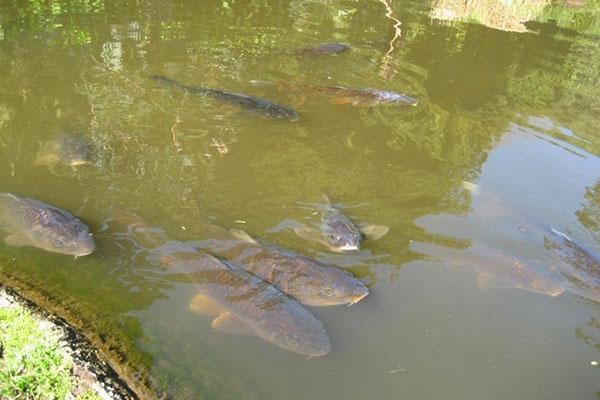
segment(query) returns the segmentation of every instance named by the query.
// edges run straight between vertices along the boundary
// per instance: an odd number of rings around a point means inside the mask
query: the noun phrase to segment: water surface
[[[70,1],[3,2],[0,9],[0,177],[2,190],[52,203],[81,217],[96,234],[98,251],[79,259],[1,244],[0,273],[21,280],[77,313],[94,332],[154,386],[176,398],[305,399],[393,398],[414,399],[589,399],[599,395],[600,370],[590,363],[600,358],[599,304],[569,291],[553,298],[520,289],[480,290],[475,271],[417,252],[411,243],[420,242],[465,249],[475,241],[526,259],[545,259],[549,252],[538,240],[526,241],[515,224],[490,223],[480,217],[492,212],[461,186],[463,181],[475,182],[492,191],[509,206],[561,230],[594,251],[600,252],[599,48],[597,35],[582,28],[539,23],[526,32],[509,32],[474,23],[433,20],[429,1],[392,3],[393,16],[401,22],[401,34],[389,48],[395,32],[381,1],[362,1]],[[228,335],[211,330],[210,319],[189,312],[188,303],[196,294],[191,284],[159,278],[141,264],[126,242],[118,242],[105,223],[116,211],[131,209],[179,240],[203,240],[199,233],[206,221],[247,230],[251,235],[348,269],[370,286],[371,295],[352,307],[310,308],[325,325],[333,346],[329,355],[308,360],[253,337]],[[390,226],[389,234],[355,254],[329,254],[318,244],[301,240],[290,230],[274,229],[286,221],[309,223],[320,218],[300,203],[322,202],[324,192],[356,221]],[[156,85],[150,74],[169,76],[184,83],[263,97],[297,110],[300,121],[272,120],[206,98]],[[354,107],[302,89],[302,85],[330,85],[391,90],[419,99],[417,107]],[[45,143],[64,131],[81,133],[95,144],[98,155],[90,166],[33,166]],[[330,42],[348,43],[353,49],[336,55],[299,55],[293,50]],[[276,84],[256,85],[256,81],[295,83],[300,90],[283,90]]]

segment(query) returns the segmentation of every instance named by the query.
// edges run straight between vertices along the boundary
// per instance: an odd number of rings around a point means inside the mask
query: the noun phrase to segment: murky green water
[[[82,217],[97,235],[98,252],[79,259],[1,244],[0,272],[27,282],[73,310],[102,338],[173,398],[310,399],[592,399],[600,389],[600,322],[600,305],[570,290],[554,298],[520,289],[481,290],[477,285],[477,270],[421,254],[414,243],[432,243],[465,249],[474,241],[528,260],[547,260],[551,251],[536,239],[523,238],[518,215],[510,224],[482,218],[492,212],[462,188],[462,180],[478,182],[511,206],[561,231],[596,252],[600,251],[599,42],[593,31],[537,23],[527,33],[507,32],[472,23],[447,24],[431,18],[428,1],[392,3],[393,14],[401,23],[401,36],[389,47],[395,32],[379,1],[65,1],[0,2],[0,189],[60,206]],[[134,209],[152,225],[161,227],[176,239],[197,240],[200,226],[209,220],[225,227],[240,227],[257,237],[347,268],[371,287],[371,295],[356,306],[310,309],[325,325],[333,346],[329,355],[309,360],[253,337],[228,335],[211,330],[210,320],[187,310],[194,293],[189,284],[156,279],[105,227],[106,220],[121,209]],[[298,202],[321,202],[325,192],[357,221],[388,225],[391,232],[354,255],[331,255],[319,244],[304,241],[281,227],[291,220],[309,222],[319,219]],[[266,119],[193,95],[171,90],[147,79],[150,74],[166,75],[186,83],[261,96],[296,109],[301,116],[300,122]],[[42,167],[33,165],[45,143],[65,129],[79,132],[94,142],[98,153],[94,165]],[[301,85],[333,85],[382,88],[418,97],[418,107],[356,107],[340,104]],[[292,50],[326,42],[350,43],[353,50],[333,56],[293,55]],[[292,88],[256,82],[292,82]]]

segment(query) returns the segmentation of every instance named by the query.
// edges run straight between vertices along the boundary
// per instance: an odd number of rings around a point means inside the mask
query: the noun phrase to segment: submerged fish
[[[256,112],[268,117],[275,118],[279,118],[293,120],[298,120],[300,117],[296,111],[288,107],[277,104],[268,100],[237,93],[233,93],[214,89],[199,87],[185,85],[175,80],[159,75],[150,75],[150,78],[165,85],[179,89],[188,92],[205,96],[217,101],[233,105],[240,108]]]
[[[462,267],[472,267],[478,269],[478,287],[486,289],[519,288],[553,297],[557,296],[565,291],[565,286],[550,274],[547,267],[535,261],[527,261],[479,243],[474,244],[466,250],[460,250],[436,245],[417,242],[412,242],[412,250],[435,257],[443,261]]]
[[[251,83],[258,86],[269,85],[275,85],[279,90],[286,91],[299,91],[303,92],[310,91],[314,91],[325,94],[332,97],[332,102],[336,104],[350,104],[354,106],[363,106],[367,107],[371,106],[388,105],[401,105],[418,106],[418,100],[410,96],[396,92],[371,88],[353,88],[338,86],[324,86],[297,84],[293,83],[252,80]]]
[[[146,249],[146,261],[154,265],[165,265],[169,268],[165,272],[170,280],[182,281],[193,284],[199,293],[190,304],[190,309],[196,312],[216,317],[212,322],[212,328],[228,333],[255,335],[286,350],[313,357],[327,354],[330,350],[330,341],[322,323],[296,301],[266,282],[242,269],[234,263],[217,258],[186,243],[169,239],[161,230],[148,228],[138,221],[126,229],[132,240],[139,240],[145,244],[162,244]]]
[[[13,246],[28,246],[37,247],[52,252],[77,256],[83,256],[92,253],[95,249],[95,243],[87,226],[80,220],[68,212],[33,199],[21,198],[9,193],[0,193],[0,226],[9,234],[5,238],[6,243]]]
[[[233,230],[229,231],[213,225],[206,228],[206,234],[213,238],[201,245],[205,246],[212,252],[218,255],[232,260],[249,272],[271,283],[287,294],[295,298],[302,303],[313,306],[328,306],[357,303],[370,293],[366,286],[347,271],[277,247],[256,241],[243,231]]]
[[[298,55],[303,55],[314,56],[325,55],[338,54],[345,51],[349,50],[351,48],[348,45],[339,43],[325,43],[316,46],[298,49],[293,52]]]
[[[402,105],[417,106],[418,100],[410,96],[390,91],[371,88],[350,88],[338,86],[311,86],[311,88],[319,92],[335,96],[333,102],[337,104],[350,104],[354,106],[363,106],[394,105]]]
[[[595,301],[600,303],[600,256],[591,250],[577,243],[567,235],[551,228],[552,236],[548,237],[548,247],[562,259],[561,268],[561,273],[570,283],[570,287],[573,291],[581,296]]]
[[[532,240],[544,245],[543,249],[550,257],[548,262],[554,267],[558,267],[561,275],[569,281],[568,288],[583,297],[600,302],[600,255],[580,244],[565,234],[525,212],[512,206],[498,197],[493,193],[475,184],[468,182],[463,182],[463,187],[471,192],[475,198],[482,202],[479,208],[480,218],[485,219],[487,223],[500,219],[514,221],[515,231],[528,236]]]
[[[348,217],[341,212],[339,208],[329,202],[329,200],[326,196],[327,205],[321,206],[323,213],[319,230],[309,227],[296,228],[294,231],[301,237],[309,240],[313,240],[325,245],[332,251],[337,252],[358,251],[365,237],[372,240],[376,240],[384,236],[389,230],[388,226],[376,225],[368,225],[361,227],[356,226]]]
[[[34,163],[36,165],[52,165],[60,162],[69,166],[76,166],[92,163],[92,146],[90,141],[81,136],[71,135],[61,135],[46,143],[40,156]]]

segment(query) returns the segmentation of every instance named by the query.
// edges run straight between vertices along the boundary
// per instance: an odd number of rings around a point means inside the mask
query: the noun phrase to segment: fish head
[[[324,218],[323,223],[322,234],[328,246],[332,251],[339,252],[347,252],[360,250],[360,246],[363,238],[359,230],[344,215],[333,213]]]
[[[330,340],[322,323],[307,311],[300,313],[295,313],[284,319],[279,319],[270,334],[269,340],[286,350],[311,357],[316,357],[328,354],[331,348]]]
[[[299,300],[304,304],[315,306],[323,306],[348,305],[356,303],[368,295],[369,291],[366,286],[349,272],[334,266],[325,265],[309,259],[300,258],[293,261],[297,263],[305,263],[307,268],[299,267],[297,271],[306,271],[303,273],[298,273],[294,278],[294,293],[291,295]]]
[[[36,219],[36,224],[32,227],[28,236],[34,246],[52,252],[64,254],[73,255],[77,257],[87,255],[93,252],[96,248],[92,235],[89,231],[88,227],[76,218],[67,213],[52,209],[40,210],[41,215]]]

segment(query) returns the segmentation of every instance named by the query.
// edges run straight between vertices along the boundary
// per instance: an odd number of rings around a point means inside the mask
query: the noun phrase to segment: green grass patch
[[[2,353],[0,360],[0,398],[13,400],[28,399],[66,399],[76,384],[71,372],[73,365],[73,361],[61,344],[61,334],[49,323],[42,321],[20,306],[14,304],[7,307],[0,307],[0,340]],[[94,400],[100,398],[94,391],[88,391],[77,399]]]

